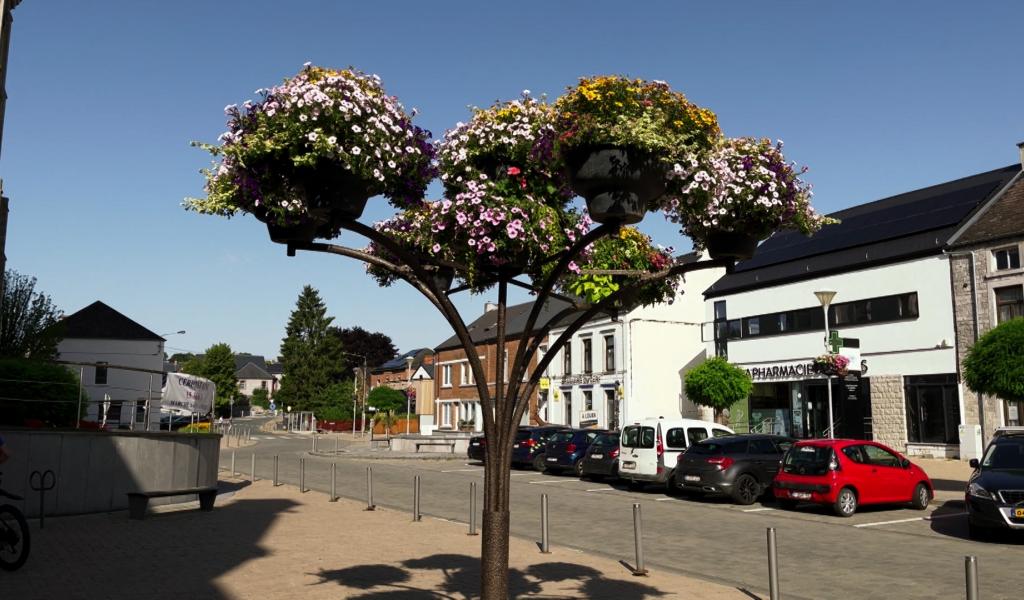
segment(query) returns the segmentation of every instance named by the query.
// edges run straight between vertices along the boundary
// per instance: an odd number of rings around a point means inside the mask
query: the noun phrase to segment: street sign
[[[550,388],[550,379],[546,377],[542,377],[539,381],[539,389],[544,392]]]
[[[269,404],[269,410],[274,411],[276,410],[276,405],[272,400]]]
[[[843,346],[842,339],[840,335],[840,332],[836,330],[831,330],[827,343],[830,349],[830,352],[834,354],[839,352]]]

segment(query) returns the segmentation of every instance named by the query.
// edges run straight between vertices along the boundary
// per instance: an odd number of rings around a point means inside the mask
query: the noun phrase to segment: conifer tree
[[[326,315],[326,307],[316,290],[307,284],[300,294],[295,308],[290,317],[280,351],[280,359],[284,373],[280,389],[275,398],[281,406],[291,405],[293,410],[312,410],[316,406],[318,397],[332,384],[340,381],[344,374],[340,340],[329,332],[333,318]]]

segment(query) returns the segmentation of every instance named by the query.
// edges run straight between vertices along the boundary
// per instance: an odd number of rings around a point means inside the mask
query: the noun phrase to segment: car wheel
[[[666,488],[665,492],[668,496],[677,497],[682,496],[682,491],[679,487],[674,473],[669,476],[666,482]]]
[[[587,478],[583,472],[583,463],[581,458],[574,465],[573,470],[576,476],[582,479]]]
[[[546,463],[544,455],[539,455],[534,458],[533,462],[533,466],[535,470],[542,473],[546,471]]]
[[[632,491],[640,491],[644,489],[644,483],[640,481],[632,480],[628,480],[628,488]]]
[[[733,487],[733,492],[732,496],[735,502],[742,505],[749,505],[754,503],[761,494],[760,485],[755,477],[749,474],[742,474],[736,480]]]
[[[919,510],[926,510],[931,500],[931,493],[928,487],[924,483],[920,483],[915,487],[911,504],[912,508]]]
[[[857,496],[851,488],[845,487],[838,494],[833,507],[836,514],[841,517],[847,518],[852,516],[856,511],[858,504]]]

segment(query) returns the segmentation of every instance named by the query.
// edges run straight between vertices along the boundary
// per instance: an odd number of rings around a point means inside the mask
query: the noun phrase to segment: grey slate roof
[[[1016,183],[999,198],[984,208],[973,223],[968,224],[958,237],[951,242],[951,247],[960,247],[988,242],[995,242],[1011,238],[1024,238],[1024,177],[1020,177]]]
[[[100,301],[97,301],[62,319],[59,324],[63,329],[63,337],[74,339],[101,339],[166,341],[162,337]]]
[[[479,344],[496,341],[497,309],[486,312],[468,325],[469,334],[474,343]],[[528,317],[533,306],[533,301],[506,307],[506,338],[510,340],[518,338],[523,332]],[[543,326],[562,310],[570,307],[570,303],[554,298],[550,298],[541,311],[537,321],[537,326]],[[448,349],[461,348],[458,337],[453,335],[435,347],[435,352]]]
[[[236,379],[274,380],[274,376],[259,366],[252,362],[248,362],[240,369],[235,372]]]
[[[253,355],[245,353],[239,353],[234,356],[236,370],[240,370],[245,367],[248,363],[252,363],[263,371],[267,371],[267,365],[264,356],[260,355]]]
[[[406,357],[413,357],[412,370],[415,371],[422,364],[425,357],[433,352],[431,348],[419,348],[404,353],[369,370],[374,373],[386,371],[404,371],[406,368]]]
[[[761,244],[754,258],[737,263],[733,272],[725,275],[704,292],[707,298],[870,267],[940,253],[960,226],[981,206],[1007,185],[1021,170],[1020,163],[849,208],[830,215],[841,220],[841,224],[828,226],[813,236],[807,237],[795,231],[780,232]]]

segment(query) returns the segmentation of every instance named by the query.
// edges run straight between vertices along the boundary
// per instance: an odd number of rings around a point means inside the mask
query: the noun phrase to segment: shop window
[[[998,288],[994,289],[997,315],[997,325],[1007,321],[1024,316],[1024,286],[1018,285],[1008,287]]]
[[[914,443],[958,444],[958,427],[960,420],[959,402],[955,375],[931,375],[931,376],[905,377],[905,395],[908,441]]]
[[[1017,269],[1021,268],[1019,248],[1015,246],[992,251],[995,265],[995,270],[1002,270]]]

